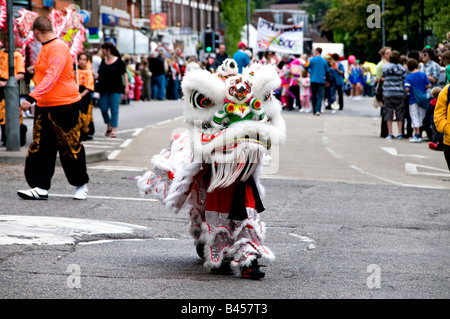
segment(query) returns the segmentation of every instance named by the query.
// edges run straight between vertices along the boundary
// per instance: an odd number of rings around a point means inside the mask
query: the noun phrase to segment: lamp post
[[[20,151],[20,132],[19,125],[20,127],[19,102],[20,104],[19,95],[19,88],[16,78],[15,80],[14,65],[14,47],[15,45],[13,29],[13,0],[7,0],[7,15],[8,37],[8,63],[9,77],[5,89],[5,96],[6,140],[6,151]]]
[[[384,47],[386,46],[385,37],[385,20],[384,16],[385,12],[385,2],[386,1],[382,0],[382,47]]]
[[[250,0],[247,0],[246,7],[246,20],[247,28],[246,33],[247,43],[247,47],[250,47],[249,39],[249,35],[250,31],[249,32],[250,20]]]

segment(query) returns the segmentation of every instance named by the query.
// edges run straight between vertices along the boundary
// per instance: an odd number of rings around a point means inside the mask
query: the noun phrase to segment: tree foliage
[[[221,6],[222,11],[221,15],[221,19],[225,25],[225,43],[227,50],[228,54],[234,55],[232,54],[237,51],[237,43],[241,40],[241,36],[242,28],[246,25],[247,17],[247,2],[240,0],[223,0]],[[254,12],[255,5],[252,0],[250,3],[250,13]]]
[[[335,42],[344,43],[347,56],[352,53],[361,60],[367,59],[375,62],[379,60],[378,50],[382,47],[382,27],[369,28],[367,21],[372,11],[367,12],[368,5],[377,4],[381,7],[381,1],[365,0],[333,0],[332,6],[325,15],[322,27],[327,31],[332,31]],[[411,50],[421,50],[423,45],[421,33],[421,1],[405,0],[385,0],[385,11],[384,15],[385,25],[385,43],[404,54]],[[439,41],[450,28],[447,21],[450,17],[450,9],[438,0],[425,0],[424,26],[432,28]],[[404,35],[408,36],[406,41]]]
[[[446,34],[450,31],[450,5],[444,1],[438,0],[425,0],[425,15],[430,18],[426,21],[426,26],[432,29],[438,40],[446,38]]]
[[[305,0],[303,4],[299,6],[306,11],[309,15],[311,23],[313,21],[312,17],[314,14],[316,22],[320,22],[326,14],[327,10],[332,6],[333,0]]]

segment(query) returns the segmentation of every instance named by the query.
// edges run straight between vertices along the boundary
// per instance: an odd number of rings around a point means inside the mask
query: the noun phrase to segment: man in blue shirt
[[[238,72],[241,73],[243,68],[248,66],[250,62],[250,60],[248,56],[244,51],[245,50],[247,46],[242,41],[238,43],[238,46],[239,50],[233,55],[233,59],[235,60],[238,65]]]
[[[330,71],[329,65],[327,61],[321,56],[322,50],[319,46],[314,52],[314,58],[310,59],[306,66],[310,73],[310,77],[311,87],[313,115],[319,116],[321,109],[321,104],[324,96],[325,80],[326,77]]]

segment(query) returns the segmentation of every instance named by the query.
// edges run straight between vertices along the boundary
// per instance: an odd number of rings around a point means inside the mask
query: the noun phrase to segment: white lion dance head
[[[230,59],[226,59],[215,74],[202,70],[197,70],[187,73],[183,80],[182,87],[185,98],[185,118],[188,125],[192,139],[195,160],[211,164],[212,176],[208,191],[211,191],[217,187],[225,187],[230,185],[238,178],[243,181],[252,175],[261,162],[262,158],[274,143],[278,145],[284,142],[285,136],[285,125],[280,113],[281,106],[278,100],[273,97],[273,91],[280,86],[280,80],[274,68],[266,65],[255,64],[248,68],[244,69],[243,74],[238,74],[236,61]]]
[[[267,155],[272,146],[284,144],[285,138],[285,123],[281,115],[281,104],[273,95],[273,91],[281,86],[280,79],[274,67],[270,65],[254,64],[246,68],[239,75],[236,60],[226,59],[215,74],[205,70],[192,70],[185,74],[182,83],[182,89],[184,97],[184,117],[188,127],[184,133],[175,135],[169,147],[153,157],[154,170],[138,178],[138,186],[142,193],[152,193],[168,207],[177,211],[186,206],[190,208],[191,232],[195,239],[197,247],[205,247],[205,254],[212,258],[204,264],[211,268],[219,267],[224,259],[239,251],[247,257],[234,256],[235,261],[241,257],[246,261],[245,268],[254,258],[247,258],[250,253],[254,256],[264,255],[263,248],[252,253],[250,248],[235,248],[231,242],[220,248],[207,216],[208,208],[208,196],[214,196],[219,192],[234,191],[234,185],[250,180],[260,190],[259,178],[263,157]],[[258,227],[259,220],[254,219],[248,223],[254,223],[255,229],[262,229],[255,237],[262,236],[264,227]],[[219,202],[219,208],[212,209],[216,212],[226,205]],[[235,272],[240,273],[243,266],[235,266]],[[216,257],[212,251],[221,251]]]

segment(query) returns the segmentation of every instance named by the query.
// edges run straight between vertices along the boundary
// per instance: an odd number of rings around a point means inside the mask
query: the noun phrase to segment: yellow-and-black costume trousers
[[[30,144],[25,164],[25,177],[30,187],[37,187],[49,190],[54,172],[57,152],[59,152],[60,161],[66,177],[69,183],[74,186],[81,186],[85,184],[89,181],[86,165],[86,157],[84,148],[80,141],[80,131],[82,124],[80,113],[81,102],[77,102],[72,104],[50,107],[42,107],[36,106],[35,112],[33,132],[33,142]]]
[[[81,117],[82,121],[81,136],[81,141],[85,141],[94,135],[95,129],[92,112],[92,104],[91,91],[83,97],[81,101]],[[80,86],[79,91],[81,93],[86,89],[84,86]]]

